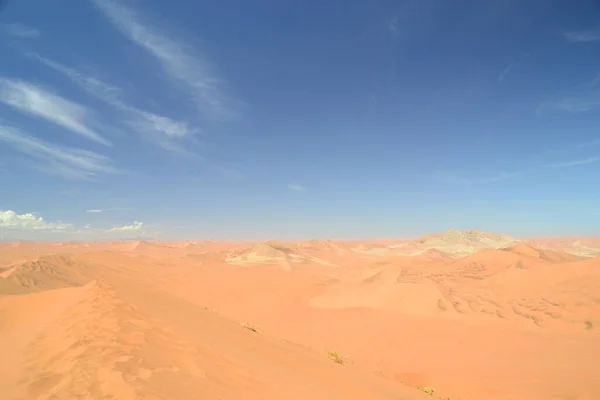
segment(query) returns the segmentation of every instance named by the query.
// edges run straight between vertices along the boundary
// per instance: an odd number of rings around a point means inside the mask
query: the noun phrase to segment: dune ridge
[[[24,242],[0,244],[0,340],[1,344],[0,391],[8,400],[89,398],[140,399],[274,399],[278,398],[403,399],[432,398],[414,386],[433,388],[442,399],[600,399],[600,258],[566,252],[577,241],[593,247],[594,238],[539,239],[554,246],[537,245],[534,241],[473,230],[443,232],[414,239],[355,241],[336,240],[229,242],[207,241]]]

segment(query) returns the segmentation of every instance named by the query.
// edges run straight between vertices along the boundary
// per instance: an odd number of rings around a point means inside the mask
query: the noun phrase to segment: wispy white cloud
[[[537,107],[536,112],[537,116],[550,112],[558,112],[574,114],[589,112],[594,110],[600,107],[600,75],[597,75],[590,79],[587,79],[578,84],[571,87],[559,94],[543,102]]]
[[[593,95],[588,95],[583,97],[565,97],[561,99],[553,101],[548,101],[543,103],[537,108],[536,113],[538,116],[547,111],[558,111],[570,113],[580,113],[590,111],[600,106],[600,99]]]
[[[575,143],[573,146],[573,148],[575,148],[579,149],[592,147],[600,145],[600,139],[595,139],[590,141]]]
[[[232,114],[222,90],[222,82],[208,71],[207,63],[194,55],[189,46],[154,27],[144,24],[140,19],[138,12],[126,7],[122,4],[109,0],[90,0],[121,33],[156,59],[160,65],[170,78],[180,83],[191,95],[200,110],[208,116],[213,117],[226,117]]]
[[[18,230],[34,230],[63,231],[68,231],[76,229],[72,224],[59,222],[46,222],[43,218],[30,213],[19,214],[11,210],[0,210],[0,227]]]
[[[439,171],[433,174],[434,179],[446,184],[465,185],[465,186],[498,182],[514,178],[520,176],[549,168],[566,168],[595,163],[600,162],[600,157],[588,157],[559,162],[538,163],[529,167],[511,172],[502,171],[485,173],[464,171],[463,172],[455,171]],[[592,142],[588,142],[585,146],[591,146]]]
[[[399,18],[396,16],[389,21],[387,26],[388,26],[389,31],[395,36],[398,36],[400,32],[399,25]]]
[[[288,189],[289,189],[296,192],[302,193],[307,191],[307,188],[304,186],[297,184],[288,184]]]
[[[565,32],[564,35],[569,41],[576,42],[591,42],[600,40],[600,26],[595,28],[587,30],[573,31],[569,32]]]
[[[181,145],[180,141],[185,138],[189,139],[193,139],[198,130],[190,127],[187,121],[177,121],[170,118],[131,107],[122,107],[121,110],[126,112],[128,116],[127,124],[137,132],[145,139],[150,141],[157,145],[163,149],[182,156],[192,156],[193,154],[185,147]]]
[[[86,119],[90,118],[90,111],[85,107],[55,94],[41,87],[25,81],[0,77],[0,102],[22,112],[48,121],[86,138],[105,145],[110,145],[110,142],[92,129],[86,124]]]
[[[501,83],[502,83],[505,78],[512,70],[514,66],[515,62],[513,60],[502,72],[498,77],[498,82]]]
[[[111,85],[96,78],[88,75],[42,56],[36,53],[28,52],[26,55],[57,71],[64,75],[79,87],[93,96],[109,104],[122,102],[121,101],[122,90],[115,86]]]
[[[85,211],[88,213],[100,213],[114,211],[120,211],[131,210],[134,208],[128,207],[116,207],[114,208],[94,209],[90,209]]]
[[[600,85],[600,74],[595,77],[588,82],[588,86],[592,87],[593,88],[599,85]]]
[[[4,142],[20,152],[29,156],[38,162],[36,165],[39,170],[46,173],[60,176],[69,179],[89,179],[100,174],[109,173],[115,173],[120,172],[112,166],[109,158],[105,156],[86,150],[71,147],[55,145],[29,135],[22,131],[16,128],[0,124],[0,142]]]
[[[600,157],[589,157],[591,158],[587,158],[569,161],[551,164],[544,165],[544,167],[549,168],[559,168],[570,167],[588,164],[595,163],[599,161],[600,161]]]
[[[130,109],[130,111],[134,111],[140,118],[139,120],[142,125],[141,128],[143,131],[152,130],[162,133],[169,138],[183,138],[195,132],[195,130],[191,129],[186,122],[175,121],[167,117],[162,116],[139,110]]]
[[[111,232],[135,232],[142,231],[144,226],[143,222],[135,221],[131,225],[117,226],[110,229],[108,230]]]
[[[40,31],[38,30],[19,23],[7,23],[0,25],[0,30],[9,35],[14,37],[26,39],[30,39],[35,38],[40,36]]]
[[[181,148],[174,144],[176,140],[192,136],[199,130],[192,128],[187,121],[178,121],[168,117],[150,112],[127,104],[123,99],[123,89],[97,78],[34,53],[28,53],[30,57],[34,58],[65,76],[87,93],[99,100],[104,102],[123,114],[127,120],[127,124],[133,128],[145,138],[154,142],[168,150],[180,150]]]
[[[509,179],[517,176],[520,174],[516,172],[509,173],[504,171],[496,172],[492,172],[483,175],[479,174],[470,173],[454,171],[439,171],[434,174],[434,178],[441,182],[448,184],[470,185],[497,182]]]

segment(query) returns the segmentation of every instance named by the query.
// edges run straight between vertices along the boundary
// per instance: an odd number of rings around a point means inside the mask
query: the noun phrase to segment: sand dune
[[[414,239],[341,242],[337,240],[244,242],[187,241],[183,242],[147,241],[83,242],[24,242],[0,245],[0,377],[2,399],[195,399],[363,398],[399,399],[431,398],[413,386],[433,387],[440,399],[600,399],[600,259],[567,252],[576,240],[591,247],[596,242],[582,238],[564,242],[565,249],[543,245],[546,240],[520,240],[473,230],[448,232]],[[342,366],[330,360],[326,351],[338,352]]]
[[[326,265],[334,265],[329,262],[307,254],[301,247],[295,244],[285,243],[276,241],[258,243],[230,252],[225,261],[231,264],[252,265],[267,263],[276,264],[285,269],[291,269],[291,264],[304,263],[314,263]]]
[[[426,398],[415,391],[400,385],[367,377],[357,379],[356,372],[335,364],[308,350],[254,333],[237,324],[197,307],[181,307],[181,303],[167,296],[158,304],[165,308],[157,312],[148,304],[150,295],[156,301],[160,294],[142,290],[129,295],[126,303],[110,285],[95,280],[83,286],[0,299],[0,315],[4,323],[0,335],[3,344],[10,340],[12,347],[3,352],[2,392],[6,399],[55,398],[74,398],[163,399],[236,398],[258,399],[265,398],[345,398],[410,399]],[[140,301],[147,303],[143,311],[132,305]],[[151,314],[159,314],[160,320]]]
[[[503,249],[504,250],[519,254],[544,260],[556,263],[577,261],[586,259],[586,257],[568,253],[563,251],[553,250],[542,248],[537,248],[532,245],[529,245],[524,242],[520,242]]]
[[[317,296],[311,299],[309,303],[311,306],[325,308],[368,308],[387,309],[407,313],[430,316],[439,316],[445,312],[438,307],[438,302],[444,297],[437,286],[431,281],[425,281],[418,283],[411,283],[392,281],[384,281],[375,276],[372,281],[356,284],[340,285],[325,295]]]
[[[562,251],[567,253],[584,257],[595,257],[600,256],[600,237],[550,237],[548,238],[533,238],[523,239],[524,242],[532,244],[537,247],[552,250]]]
[[[419,255],[434,252],[446,258],[451,257],[456,258],[463,257],[484,249],[495,249],[505,247],[517,242],[517,240],[507,235],[485,232],[475,229],[462,231],[458,230],[449,230],[439,233],[426,235],[410,240],[402,240],[397,243],[392,243],[386,242],[385,250],[379,250],[386,253],[393,249],[394,254],[415,255]]]
[[[15,294],[26,293],[79,285],[89,280],[85,277],[86,266],[70,254],[58,254],[54,255],[41,256],[38,260],[20,264],[12,268],[12,272],[0,280],[0,293],[5,294]]]

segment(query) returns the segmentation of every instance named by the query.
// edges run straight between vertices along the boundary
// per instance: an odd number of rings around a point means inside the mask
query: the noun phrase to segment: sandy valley
[[[6,400],[132,399],[313,399],[590,400],[600,399],[600,238],[580,237],[516,239],[503,234],[452,230],[413,239],[348,241],[334,240],[245,242],[194,241],[0,242],[0,392]]]

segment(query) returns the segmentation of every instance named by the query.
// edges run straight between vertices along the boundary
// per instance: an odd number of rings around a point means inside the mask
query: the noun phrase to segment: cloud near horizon
[[[158,232],[147,232],[145,224],[139,221],[135,221],[130,225],[116,226],[108,229],[96,228],[87,223],[80,228],[74,224],[60,221],[47,221],[41,216],[30,213],[26,213],[20,214],[12,210],[6,210],[0,209],[0,227],[2,230],[2,236],[0,239],[8,239],[5,234],[18,233],[19,236],[14,238],[27,239],[28,232],[35,237],[35,232],[57,235],[62,239],[113,239],[121,237],[130,237],[130,234],[134,234],[144,236],[149,234],[158,235]]]
[[[114,207],[114,208],[94,209],[89,209],[85,211],[88,213],[100,213],[112,211],[120,211],[131,210],[134,208],[128,207]]]
[[[68,223],[56,222],[53,223],[47,222],[41,217],[37,216],[32,213],[18,214],[11,210],[4,210],[0,209],[0,227],[18,230],[38,230],[61,231],[70,231],[76,229],[73,225]]]
[[[110,229],[108,230],[111,232],[133,232],[140,231],[142,230],[144,225],[143,223],[138,221],[134,221],[131,225],[117,226]]]

